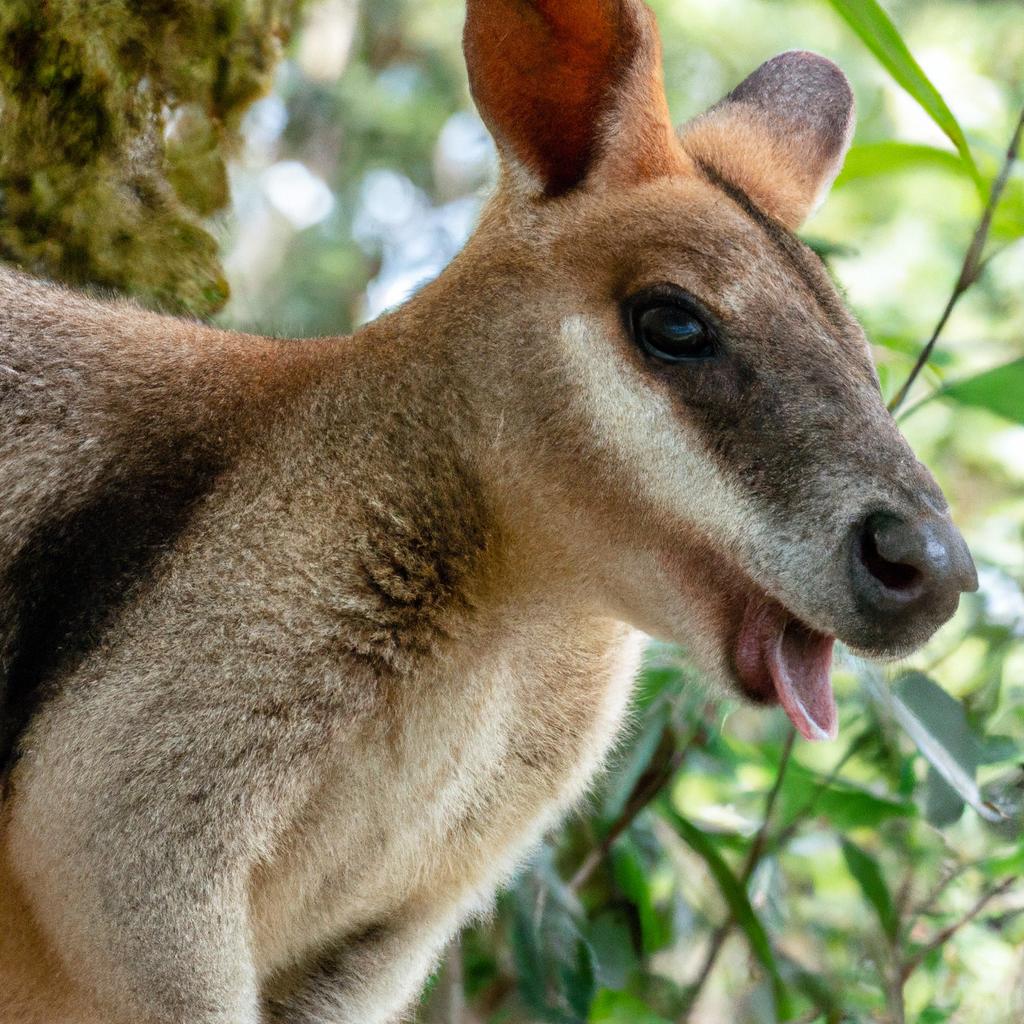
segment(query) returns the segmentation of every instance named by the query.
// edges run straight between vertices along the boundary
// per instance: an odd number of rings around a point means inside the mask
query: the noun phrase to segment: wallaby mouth
[[[780,604],[762,594],[749,600],[736,642],[735,663],[739,678],[749,697],[763,703],[779,702],[800,734],[809,740],[834,739],[837,732],[837,708],[831,681],[831,665],[835,638],[815,631],[797,619]]]

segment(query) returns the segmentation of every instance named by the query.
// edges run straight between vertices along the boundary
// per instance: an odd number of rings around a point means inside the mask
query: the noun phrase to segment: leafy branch
[[[1022,108],[1014,131],[1006,151],[1000,171],[993,184],[991,191],[964,257],[958,277],[940,317],[927,342],[921,351],[907,379],[889,403],[889,411],[895,413],[905,400],[916,379],[929,361],[936,345],[954,309],[962,297],[979,278],[988,262],[983,257],[994,214],[1008,182],[1011,170],[1017,158],[1024,126],[1024,108]]]
[[[912,956],[905,960],[900,969],[899,975],[901,983],[905,983],[911,975],[925,960],[930,954],[941,948],[962,928],[976,918],[987,905],[993,900],[1009,891],[1019,880],[1014,877],[1009,877],[987,888],[969,910],[959,919],[940,931],[925,945]]]
[[[567,884],[569,890],[576,894],[587,883],[607,857],[618,838],[630,827],[639,815],[661,792],[682,765],[690,749],[704,744],[707,739],[706,727],[701,722],[685,744],[677,745],[675,733],[670,725],[666,726],[652,760],[633,788],[622,811],[614,821],[600,842],[590,853]]]
[[[775,781],[766,799],[762,823],[749,849],[739,876],[739,880],[745,888],[759,864],[766,850],[768,834],[774,811],[790,762],[796,735],[795,731],[790,728],[782,753]],[[729,914],[712,936],[707,953],[688,994],[687,1005],[680,1019],[680,1024],[686,1024],[707,981],[711,974],[722,948],[736,922],[735,912],[730,908]]]

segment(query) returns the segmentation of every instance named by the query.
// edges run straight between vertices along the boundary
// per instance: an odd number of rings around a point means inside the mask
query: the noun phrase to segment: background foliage
[[[1024,16],[1019,1],[898,0],[882,8],[867,0],[653,0],[664,35],[669,102],[680,121],[701,111],[774,52],[801,47],[827,53],[848,71],[860,104],[856,142],[832,197],[805,236],[825,256],[874,342],[884,389],[895,396],[930,337],[938,344],[899,412],[911,442],[942,482],[979,563],[982,586],[927,649],[907,663],[880,669],[843,656],[836,674],[842,720],[839,742],[815,748],[795,739],[783,715],[746,709],[707,694],[679,651],[652,646],[637,696],[633,728],[586,808],[546,843],[491,918],[466,932],[424,998],[422,1020],[465,1024],[827,1021],[1016,1024],[1024,1019],[1024,842],[1024,179],[1020,162],[1008,169],[999,203],[983,216],[1024,102]],[[298,334],[345,331],[402,299],[441,269],[472,228],[494,153],[470,105],[458,46],[464,7],[459,0],[310,0],[270,94],[247,112],[230,174],[233,205],[226,217],[198,226],[227,196],[214,181],[241,112],[268,73],[265,50],[212,46],[233,67],[258,62],[228,111],[211,105],[217,94],[161,86],[163,155],[148,167],[175,191],[168,215],[186,226],[177,237],[126,227],[121,251],[175,267],[197,259],[204,272],[154,284],[77,260],[66,229],[109,201],[94,190],[71,203],[56,173],[13,187],[9,132],[38,132],[55,147],[52,100],[15,92],[10,76],[19,58],[10,33],[42,6],[8,1],[0,11],[0,101],[5,147],[0,153],[0,255],[36,266],[35,246],[56,245],[37,264],[70,277],[129,287],[148,301],[207,311],[219,301],[215,258],[204,232],[215,233],[233,296],[220,318],[228,325]],[[123,140],[116,132],[102,160],[124,181]],[[221,5],[274,21],[288,4]],[[194,141],[183,147],[174,134],[181,118],[195,118]],[[50,4],[75,26],[86,5]],[[170,72],[185,66],[175,50],[158,63]]]

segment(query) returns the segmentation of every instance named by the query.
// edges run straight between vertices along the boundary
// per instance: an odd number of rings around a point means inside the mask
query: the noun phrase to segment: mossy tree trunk
[[[223,306],[228,294],[215,239],[204,228],[201,220],[228,204],[226,159],[236,141],[241,117],[250,103],[266,91],[301,0],[15,0],[0,3],[0,258],[34,273],[80,285],[93,284],[131,294],[147,305],[206,316]]]

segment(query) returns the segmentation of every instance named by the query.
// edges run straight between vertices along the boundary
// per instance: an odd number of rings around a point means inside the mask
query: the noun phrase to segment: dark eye
[[[707,326],[698,316],[679,304],[662,302],[642,305],[634,308],[632,320],[634,338],[643,349],[656,358],[671,362],[706,360],[716,353],[713,337]]]

